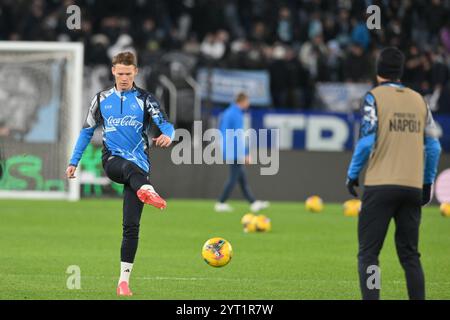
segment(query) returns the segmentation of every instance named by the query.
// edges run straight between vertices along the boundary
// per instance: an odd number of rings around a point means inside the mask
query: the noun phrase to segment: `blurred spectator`
[[[327,77],[326,81],[337,82],[342,81],[343,77],[343,72],[344,52],[339,45],[338,40],[330,40],[327,44],[328,49],[327,62],[328,77]]]
[[[162,40],[163,36],[163,32],[157,29],[156,23],[154,19],[148,16],[143,22],[141,27],[135,33],[134,39],[139,48],[143,49],[148,48],[152,46]]]
[[[290,43],[293,41],[294,35],[294,28],[295,30],[293,18],[291,12],[289,8],[283,6],[281,9],[280,7],[278,19],[276,26],[276,32],[277,40],[281,41],[285,43]]]
[[[450,89],[448,85],[449,83],[449,70],[446,64],[445,55],[441,52],[430,52],[430,58],[432,67],[430,72],[431,74],[431,86],[429,102],[430,107],[433,111],[442,112],[440,113],[450,112]]]
[[[272,62],[269,67],[269,69],[271,80],[271,94],[273,99],[273,103],[278,106],[285,107],[287,106],[288,91],[289,83],[289,79],[287,76],[288,71],[286,60],[286,49],[282,44],[277,44],[274,48],[272,54]]]
[[[425,94],[424,89],[427,89],[427,85],[428,73],[430,69],[429,61],[425,55],[420,52],[418,47],[414,44],[409,47],[406,53],[406,59],[403,80],[405,84],[409,86],[413,89]]]
[[[344,81],[349,82],[370,82],[372,77],[371,73],[372,71],[371,67],[371,62],[364,50],[364,49],[359,43],[355,43],[350,46],[349,52],[345,60],[343,69],[344,71]]]
[[[352,18],[352,22],[353,28],[351,36],[351,39],[354,44],[356,44],[362,48],[363,50],[367,50],[369,46],[370,42],[370,35],[366,25],[365,21],[359,20],[355,18]]]
[[[98,65],[110,65],[110,60],[107,54],[107,51],[110,44],[109,38],[102,34],[98,34],[91,37],[89,45],[89,49],[84,52],[87,56],[86,60],[87,64]]]
[[[313,39],[317,37],[322,35],[323,31],[322,23],[320,17],[320,12],[317,11],[312,15],[309,26],[308,35],[309,39]],[[328,29],[327,31],[329,32],[330,30]]]
[[[126,34],[121,34],[117,39],[117,40],[113,45],[108,48],[107,53],[110,60],[112,60],[114,56],[121,52],[128,51],[133,52],[131,53],[136,54],[135,50],[133,46],[133,40],[130,35]]]
[[[427,29],[429,33],[429,38],[428,40],[436,44],[439,31],[442,26],[446,21],[446,17],[448,14],[448,9],[443,11],[442,0],[433,0],[426,5],[425,16],[426,14]]]
[[[207,58],[215,60],[219,60],[224,57],[227,47],[229,36],[227,32],[223,30],[221,30],[215,33],[211,33],[207,34],[201,45],[200,50],[203,55]]]
[[[26,13],[21,25],[19,31],[23,40],[33,40],[37,38],[44,40],[49,40],[48,35],[45,31],[45,24],[43,23],[45,15],[45,2],[42,0],[34,0]]]
[[[326,78],[325,72],[326,66],[327,48],[323,41],[322,35],[318,34],[310,41],[308,41],[302,45],[301,50],[300,48],[299,58],[302,64],[308,71],[310,75],[313,79],[321,80]]]
[[[324,41],[327,42],[336,39],[338,35],[339,31],[336,20],[331,13],[327,13],[325,16],[324,20],[323,31]]]
[[[252,32],[250,36],[250,40],[258,44],[265,43],[268,41],[268,36],[265,24],[261,21],[257,21],[253,26]]]

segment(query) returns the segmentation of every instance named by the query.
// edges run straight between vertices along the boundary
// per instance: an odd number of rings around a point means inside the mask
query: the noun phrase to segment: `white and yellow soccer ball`
[[[251,213],[247,213],[249,214],[244,215],[241,220],[241,224],[243,225],[244,231],[245,233],[262,232],[267,232],[271,230],[271,219],[264,215],[255,215]]]
[[[450,217],[450,203],[442,203],[440,206],[440,211],[442,216],[446,217]]]
[[[310,211],[311,212],[318,213],[322,211],[324,206],[323,201],[319,196],[315,195],[314,195],[312,196],[311,196],[306,199],[305,206],[306,210]]]
[[[255,226],[255,230],[258,232],[269,232],[271,229],[271,219],[264,215],[257,215],[253,220],[253,222]]]
[[[361,209],[361,200],[357,199],[352,199],[345,202],[344,201],[343,207],[344,215],[346,216],[353,217],[358,216]]]
[[[241,223],[244,229],[244,232],[248,233],[251,232],[255,232],[256,230],[256,226],[254,222],[254,220],[256,216],[252,213],[248,213],[244,215],[241,220]]]
[[[226,265],[231,261],[233,254],[232,246],[228,241],[224,239],[219,237],[215,237],[210,239],[206,241],[202,248],[202,256],[205,262],[209,265],[213,267],[222,267]]]

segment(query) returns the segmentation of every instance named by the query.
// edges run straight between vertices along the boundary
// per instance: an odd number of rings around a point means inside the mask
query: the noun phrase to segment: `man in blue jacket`
[[[124,185],[123,218],[123,236],[121,250],[121,272],[117,290],[117,294],[121,296],[132,296],[129,286],[129,279],[138,245],[139,228],[141,215],[144,203],[163,210],[166,206],[166,201],[159,196],[149,182],[150,163],[148,156],[148,138],[146,133],[152,122],[157,125],[162,133],[158,138],[153,139],[157,147],[169,147],[174,137],[174,127],[167,119],[157,100],[149,93],[135,86],[134,79],[138,72],[136,58],[132,52],[122,52],[113,58],[112,67],[112,72],[115,78],[115,86],[98,93],[93,99],[85,122],[73,152],[66,174],[69,179],[73,179],[79,162],[97,127],[101,125],[103,132],[103,154],[102,161],[105,172],[111,180]]]
[[[222,113],[219,125],[223,140],[223,146],[222,150],[224,159],[230,167],[230,173],[224,189],[215,207],[216,212],[227,212],[233,210],[226,202],[230,195],[236,183],[239,182],[243,194],[247,201],[251,204],[250,209],[253,213],[269,207],[269,202],[256,200],[250,190],[247,180],[243,164],[251,164],[248,148],[246,146],[244,134],[244,111],[248,110],[250,104],[249,97],[244,93],[239,93],[236,98],[235,103],[233,103]]]

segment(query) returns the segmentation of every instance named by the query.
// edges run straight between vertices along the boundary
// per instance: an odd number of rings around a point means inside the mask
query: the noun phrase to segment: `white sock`
[[[131,263],[121,262],[121,271],[120,275],[119,284],[124,281],[128,283],[133,266],[133,264]]]
[[[141,188],[142,189],[148,190],[152,192],[156,192],[155,191],[152,185],[146,184],[147,185],[142,185]]]

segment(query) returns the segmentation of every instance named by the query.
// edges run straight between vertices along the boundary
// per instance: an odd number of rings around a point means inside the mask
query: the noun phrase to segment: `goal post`
[[[0,180],[0,199],[56,199],[76,201],[80,198],[80,179],[65,180],[65,170],[82,125],[82,88],[84,47],[82,43],[0,41],[0,160],[3,166],[3,176]]]

